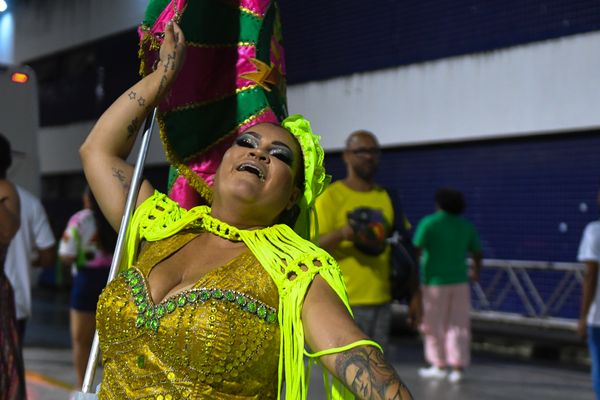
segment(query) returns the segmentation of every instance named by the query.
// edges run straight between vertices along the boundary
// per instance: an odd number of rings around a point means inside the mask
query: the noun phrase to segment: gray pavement
[[[588,369],[584,366],[567,365],[556,361],[546,361],[526,360],[481,350],[485,346],[477,346],[473,353],[473,365],[466,372],[464,381],[459,384],[451,384],[445,381],[427,381],[418,377],[418,368],[424,366],[420,339],[409,336],[394,336],[386,355],[417,399],[472,400],[476,399],[547,400],[559,399],[594,400]],[[29,325],[26,340],[25,355],[29,400],[67,400],[75,383],[75,376],[72,364],[68,328],[68,315],[67,296],[63,293],[49,292],[35,292],[34,310],[36,314]],[[314,369],[308,399],[325,400],[320,371]],[[101,376],[100,369],[97,378]]]

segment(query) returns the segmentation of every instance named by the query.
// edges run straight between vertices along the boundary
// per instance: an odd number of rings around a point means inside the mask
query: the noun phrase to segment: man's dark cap
[[[0,171],[5,171],[11,166],[12,162],[11,146],[10,143],[2,133],[0,133]]]

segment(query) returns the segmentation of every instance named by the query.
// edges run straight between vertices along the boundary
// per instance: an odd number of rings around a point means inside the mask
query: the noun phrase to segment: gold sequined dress
[[[149,293],[147,278],[153,267],[182,247],[202,231],[195,229],[180,232],[169,238],[147,244],[132,267],[113,280],[102,293],[97,307],[97,323],[104,369],[99,400],[150,399],[162,400],[187,398],[228,400],[257,399],[276,399],[277,393],[280,329],[277,321],[278,289],[268,274],[250,251],[244,252],[226,264],[206,274],[191,288],[155,304]]]

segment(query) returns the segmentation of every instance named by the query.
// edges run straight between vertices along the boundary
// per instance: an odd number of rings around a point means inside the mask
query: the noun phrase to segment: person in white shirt
[[[581,313],[578,325],[578,334],[583,338],[587,338],[592,367],[591,369],[593,386],[597,399],[600,400],[600,291],[597,290],[598,284],[598,268],[600,260],[600,219],[587,224],[580,243],[578,254],[578,260],[586,264],[586,270],[583,287],[581,306]],[[600,190],[598,196],[598,202],[600,207]]]
[[[23,343],[27,319],[31,316],[31,278],[33,266],[52,267],[56,262],[56,241],[51,229],[46,213],[39,199],[23,188],[17,185],[16,186],[21,205],[20,213],[21,225],[19,230],[12,240],[7,252],[5,268],[5,272],[14,290],[18,331],[21,347]]]

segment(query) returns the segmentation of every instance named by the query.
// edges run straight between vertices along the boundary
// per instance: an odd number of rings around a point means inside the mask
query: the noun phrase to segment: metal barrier
[[[480,282],[471,284],[473,309],[471,314],[473,319],[557,329],[562,329],[571,331],[576,329],[577,321],[575,316],[564,317],[564,306],[570,306],[571,314],[574,307],[578,308],[579,301],[585,268],[584,264],[576,263],[511,260],[485,259],[483,263],[482,276]],[[508,308],[506,302],[511,302]]]

